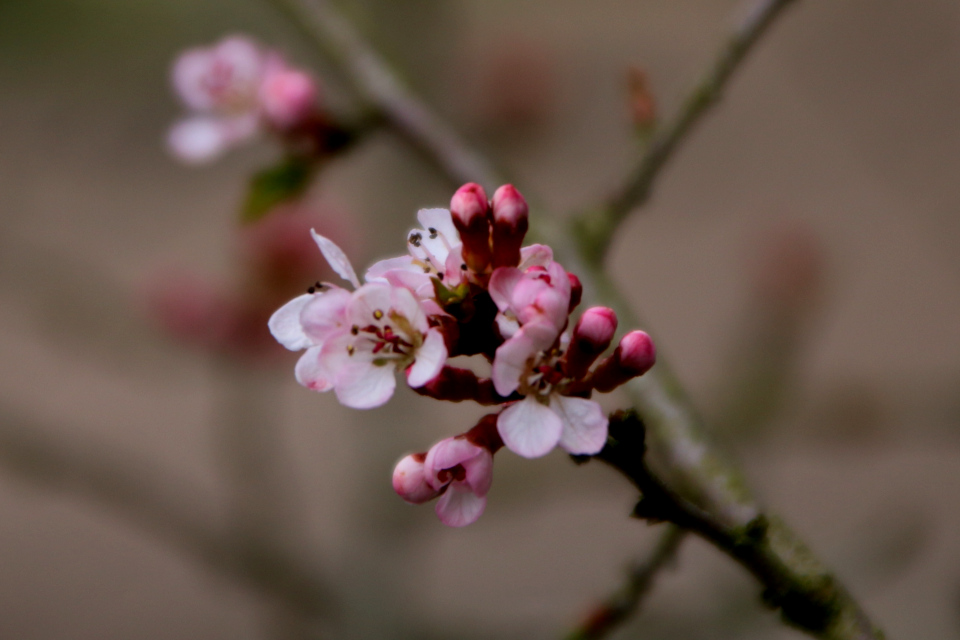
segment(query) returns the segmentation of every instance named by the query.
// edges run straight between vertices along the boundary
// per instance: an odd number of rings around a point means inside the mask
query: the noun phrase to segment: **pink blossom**
[[[431,448],[425,457],[424,472],[426,483],[437,492],[442,494],[436,505],[436,512],[441,521],[449,526],[460,527],[473,523],[482,515],[486,504],[486,495],[492,483],[493,456],[490,450],[470,441],[466,435],[442,440]]]
[[[392,481],[395,492],[408,503],[415,504],[422,504],[438,496],[440,492],[434,488],[428,483],[424,465],[426,453],[410,454],[399,461],[395,468]]]
[[[200,163],[212,160],[228,149],[253,137],[266,125],[288,130],[312,114],[317,92],[315,84],[309,76],[288,66],[278,54],[262,50],[254,41],[242,36],[231,36],[208,48],[194,48],[182,53],[173,66],[172,82],[177,93],[192,114],[174,125],[168,135],[168,144],[174,155],[187,162]]]
[[[475,273],[484,273],[490,265],[491,257],[490,234],[490,206],[483,188],[475,183],[468,183],[459,188],[451,199],[450,209],[453,221],[460,235],[463,245],[463,258],[468,268]]]
[[[424,385],[439,373],[448,357],[443,334],[430,324],[421,302],[408,289],[383,282],[372,282],[361,286],[350,261],[338,246],[328,239],[312,231],[315,240],[334,271],[357,287],[354,292],[332,285],[323,285],[322,290],[295,298],[276,311],[269,321],[270,330],[278,341],[290,350],[306,349],[295,370],[298,381],[306,387],[319,391],[334,390],[342,404],[355,408],[374,408],[388,401],[395,389],[395,371],[406,371],[407,383],[414,388]]]

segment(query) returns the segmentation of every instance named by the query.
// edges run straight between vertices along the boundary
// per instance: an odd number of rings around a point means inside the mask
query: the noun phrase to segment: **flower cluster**
[[[289,66],[278,52],[264,50],[251,40],[242,36],[231,36],[208,48],[195,48],[182,53],[175,63],[172,72],[172,81],[177,94],[192,114],[174,125],[169,132],[168,143],[174,154],[185,162],[200,163],[212,160],[228,149],[245,141],[266,130],[285,136],[307,135],[309,129],[315,128],[317,117],[317,84],[307,73]]]
[[[585,310],[570,330],[570,316],[581,301],[582,285],[554,259],[548,245],[521,246],[528,226],[528,205],[513,185],[502,185],[489,201],[481,186],[467,183],[454,194],[450,209],[424,209],[417,214],[422,227],[408,233],[408,255],[381,261],[369,267],[362,286],[347,258],[334,243],[314,232],[314,240],[335,271],[354,286],[352,291],[324,282],[284,305],[269,321],[273,336],[290,350],[306,350],[296,367],[297,380],[306,387],[320,391],[333,390],[344,405],[366,409],[384,404],[395,390],[395,371],[404,371],[408,385],[424,396],[455,402],[469,400],[498,408],[465,433],[436,443],[428,452],[406,456],[395,468],[393,484],[398,495],[416,505],[439,497],[435,511],[443,522],[454,527],[470,524],[482,514],[491,482],[493,456],[502,446],[528,459],[542,456],[559,446],[571,454],[596,455],[607,441],[608,419],[591,393],[608,392],[648,370],[655,362],[654,344],[643,331],[626,332],[610,355],[600,359],[611,345],[618,326],[614,311],[601,306]],[[491,363],[490,379],[448,363],[450,357],[480,355]]]

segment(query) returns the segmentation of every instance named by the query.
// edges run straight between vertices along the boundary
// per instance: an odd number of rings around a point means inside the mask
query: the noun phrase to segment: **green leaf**
[[[309,159],[292,157],[286,159],[277,165],[258,172],[251,178],[241,214],[242,223],[251,223],[260,219],[276,206],[300,196],[306,191],[314,172],[314,165]]]

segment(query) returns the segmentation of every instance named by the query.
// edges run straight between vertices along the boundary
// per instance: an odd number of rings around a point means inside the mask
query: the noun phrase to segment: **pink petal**
[[[546,267],[553,262],[553,254],[552,249],[548,246],[539,244],[536,244],[521,248],[521,262],[518,267],[522,272],[534,266],[541,266]]]
[[[486,504],[486,497],[476,496],[469,488],[458,483],[453,483],[438,501],[435,509],[438,517],[444,524],[454,527],[462,527],[473,523],[482,515]]]
[[[529,458],[540,457],[550,452],[557,444],[561,436],[563,425],[558,415],[532,397],[527,397],[515,403],[503,411],[498,418],[497,427],[506,447],[519,455]]]
[[[491,376],[497,393],[503,396],[508,396],[519,387],[521,376],[525,373],[528,361],[537,351],[536,346],[529,336],[522,329],[506,341],[496,350],[491,372]]]
[[[494,302],[501,312],[511,308],[511,303],[513,299],[514,290],[520,282],[524,280],[524,274],[519,269],[512,267],[501,267],[494,270],[489,281],[489,292]]]
[[[432,208],[418,210],[417,218],[425,231],[431,228],[437,229],[439,235],[444,237],[453,245],[460,244],[459,235],[453,223],[449,209],[439,208]]]
[[[390,311],[393,303],[393,286],[387,283],[379,281],[363,285],[355,291],[347,310],[348,322],[362,327],[372,324],[380,324]]]
[[[555,395],[551,397],[550,409],[559,416],[563,424],[563,430],[560,439],[560,446],[570,453],[575,454],[592,455],[598,453],[606,443],[608,431],[608,419],[598,403],[581,398]]]
[[[466,482],[471,488],[474,493],[479,496],[485,496],[488,492],[492,483],[493,457],[489,451],[481,448],[480,453],[474,457],[462,463],[466,472]]]
[[[445,469],[450,469],[477,456],[484,450],[480,447],[473,444],[463,437],[445,438],[437,443],[428,451],[425,462],[425,466],[427,474],[435,474]]]
[[[398,270],[412,272],[423,273],[422,268],[416,265],[412,256],[401,256],[394,258],[380,260],[369,267],[365,275],[365,281],[370,282],[384,278],[385,274],[391,271]]]
[[[434,379],[440,372],[447,358],[447,350],[442,332],[434,328],[429,330],[423,343],[416,353],[416,359],[407,372],[407,380],[409,387],[418,388]]]
[[[421,456],[418,461],[417,456],[406,456],[396,465],[393,475],[392,482],[395,492],[406,501],[412,504],[421,504],[430,500],[438,495],[438,491],[431,487],[427,482],[424,470],[424,463]]]
[[[304,294],[286,303],[272,315],[268,323],[271,333],[278,342],[286,348],[293,351],[308,348],[314,343],[306,334],[303,329],[300,318],[302,310],[315,297],[310,294]]]
[[[333,270],[344,279],[352,283],[355,288],[359,288],[360,284],[352,265],[343,251],[331,240],[317,233],[315,230],[311,229],[311,233],[313,237],[325,258]]]
[[[298,382],[309,389],[321,392],[328,391],[334,387],[334,373],[327,368],[321,357],[322,346],[315,346],[308,349],[300,358],[295,368],[295,375]]]
[[[346,324],[346,309],[352,297],[352,293],[342,288],[336,287],[326,291],[308,296],[310,299],[300,312],[300,320],[304,333],[316,344],[322,343],[332,332],[343,330]]]

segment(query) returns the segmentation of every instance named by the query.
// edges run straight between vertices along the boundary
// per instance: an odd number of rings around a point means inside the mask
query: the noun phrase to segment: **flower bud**
[[[580,279],[575,275],[571,273],[567,273],[571,288],[571,292],[568,312],[572,312],[581,302],[583,289]]]
[[[318,92],[315,81],[307,74],[296,70],[285,69],[268,74],[260,88],[260,103],[265,117],[273,125],[284,130],[294,129],[308,119],[314,110]]]
[[[475,272],[484,272],[491,262],[489,206],[483,187],[475,183],[469,183],[459,188],[452,198],[450,208],[453,222],[459,232],[463,247],[463,257],[469,269]]]
[[[413,504],[421,504],[430,500],[437,496],[439,492],[435,490],[427,483],[424,464],[426,454],[419,453],[407,456],[398,462],[394,470],[392,484],[396,493],[407,502]]]
[[[594,373],[591,381],[595,389],[601,392],[608,392],[621,385],[632,378],[643,374],[653,366],[656,357],[654,344],[648,334],[642,331],[631,331],[622,338],[617,348],[613,354],[600,363]]]
[[[517,266],[520,262],[520,249],[525,235],[528,229],[528,218],[529,208],[523,197],[512,185],[508,184],[500,187],[495,193],[492,200],[493,231],[492,236],[492,254],[493,268],[504,266]]]
[[[608,348],[617,328],[617,318],[614,310],[604,307],[592,307],[584,312],[574,329],[571,341],[566,352],[562,365],[566,375],[576,380],[582,379],[596,358]]]

